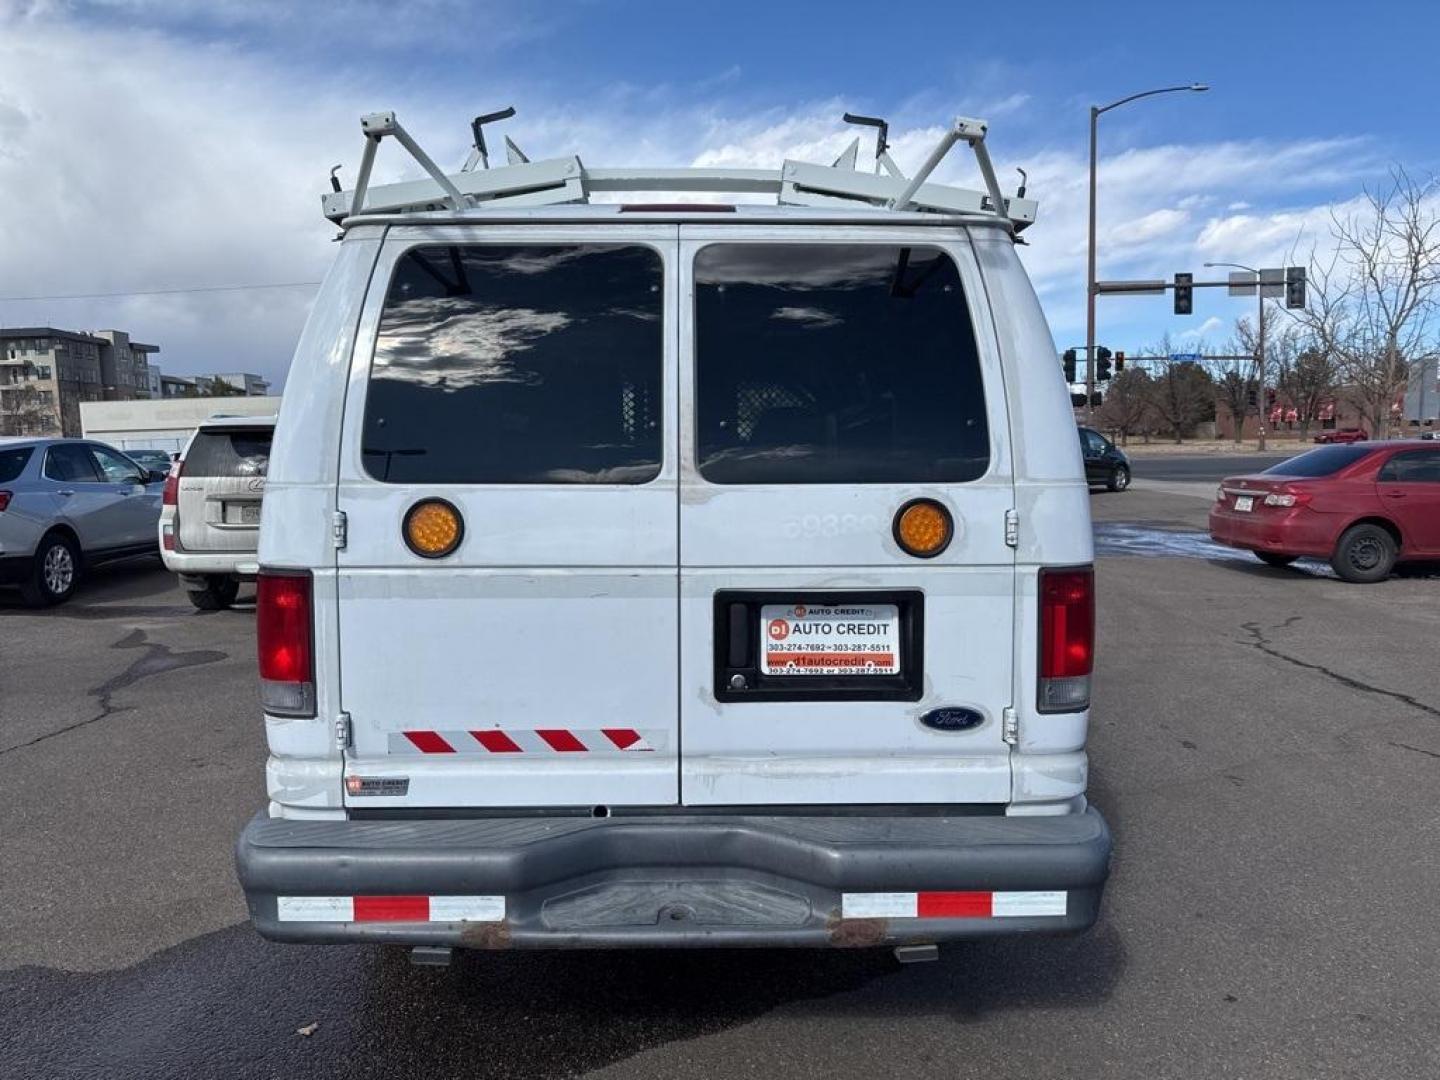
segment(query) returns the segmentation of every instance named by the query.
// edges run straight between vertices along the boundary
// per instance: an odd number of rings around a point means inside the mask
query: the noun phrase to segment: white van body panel
[[[1012,812],[1070,812],[1083,804],[1086,713],[1042,715],[1035,711],[1039,565],[1084,565],[1093,559],[1083,467],[1043,316],[1009,237],[997,228],[899,224],[545,222],[360,225],[347,234],[296,353],[272,457],[260,556],[264,566],[308,568],[314,573],[317,717],[310,719],[267,718],[273,757],[268,774],[273,809],[346,806],[340,772],[411,780],[406,798],[366,798],[365,806],[506,806],[883,802],[1006,802]],[[356,431],[390,269],[398,253],[414,243],[561,243],[623,241],[650,244],[666,259],[666,377],[676,380],[664,414],[666,461],[655,482],[629,487],[438,486],[425,492],[456,501],[468,522],[464,548],[438,575],[398,544],[400,520],[419,492],[378,484],[363,473]],[[934,485],[730,486],[700,482],[694,468],[691,257],[707,243],[785,241],[911,243],[943,247],[959,268],[979,343],[990,428],[991,467],[978,481],[938,491]],[[927,656],[965,657],[941,691],[928,686],[944,668],[929,660],[926,695],[918,702],[720,704],[711,693],[712,597],[715,589],[925,589]],[[656,733],[657,747],[622,763],[563,755],[525,760],[428,760],[389,754],[389,736],[405,725],[468,731],[480,702],[505,712],[495,726],[537,727],[562,714],[570,727],[616,723]],[[570,603],[572,626],[582,639],[624,642],[574,657],[564,679],[550,678],[526,639],[502,628],[536,606]],[[895,507],[919,494],[939,498],[956,517],[956,540],[919,575],[890,535]],[[985,718],[977,729],[946,734],[925,729],[918,717],[937,704],[969,706]],[[482,688],[457,690],[480,655],[496,657],[507,677]],[[674,658],[639,676],[615,665],[642,655]],[[330,534],[335,511],[346,514],[349,541],[337,551]],[[353,743],[342,756],[333,725],[348,712]],[[1019,515],[1018,546],[1005,545],[1004,518],[1010,508]],[[1004,709],[1015,709],[1017,744],[1002,739]],[[743,520],[745,544],[725,540]],[[321,795],[316,776],[335,778]]]

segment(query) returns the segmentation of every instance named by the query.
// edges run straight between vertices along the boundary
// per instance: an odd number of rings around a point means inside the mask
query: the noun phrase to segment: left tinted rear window
[[[375,479],[392,483],[521,484],[641,484],[660,474],[663,443],[663,264],[656,250],[636,245],[417,246],[399,258],[383,309],[366,398],[362,447],[364,468]]]
[[[0,482],[7,482],[16,479],[24,469],[32,453],[32,447],[22,447],[5,450],[0,450]]]

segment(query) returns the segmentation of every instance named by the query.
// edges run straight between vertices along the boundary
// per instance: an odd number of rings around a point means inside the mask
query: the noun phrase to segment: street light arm
[[[1241,270],[1259,275],[1260,271],[1247,265],[1228,262],[1207,262],[1203,264],[1206,268],[1232,268]]]
[[[1112,109],[1120,108],[1120,105],[1128,105],[1133,101],[1137,101],[1141,98],[1152,98],[1157,94],[1176,94],[1180,91],[1206,91],[1211,88],[1201,82],[1189,82],[1183,86],[1166,86],[1150,91],[1143,91],[1112,102],[1108,105],[1100,105],[1091,109],[1097,117],[1104,112],[1108,112]]]

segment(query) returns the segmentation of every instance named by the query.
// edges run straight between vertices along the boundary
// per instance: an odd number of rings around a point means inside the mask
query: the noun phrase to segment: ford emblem
[[[938,731],[951,732],[970,730],[982,724],[985,717],[974,709],[955,707],[944,707],[929,711],[920,718],[923,725]]]

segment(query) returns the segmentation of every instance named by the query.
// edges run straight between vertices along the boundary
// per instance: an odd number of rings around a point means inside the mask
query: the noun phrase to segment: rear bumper
[[[1284,509],[1265,508],[1251,513],[1241,513],[1228,509],[1211,509],[1208,522],[1211,538],[1217,542],[1242,549],[1290,555],[1330,558],[1334,547],[1333,522],[1324,515],[1304,508]]]
[[[827,817],[672,815],[648,817],[321,821],[252,818],[237,844],[237,868],[252,920],[261,934],[274,940],[390,943],[490,948],[716,947],[765,946],[855,947],[1084,930],[1095,922],[1107,874],[1112,840],[1102,816],[1093,807],[1081,814],[1051,817]],[[460,909],[463,921],[445,921]]]
[[[225,575],[252,579],[258,572],[257,552],[252,551],[200,553],[196,552],[167,550],[161,550],[162,558],[166,568],[178,574],[193,575]]]

